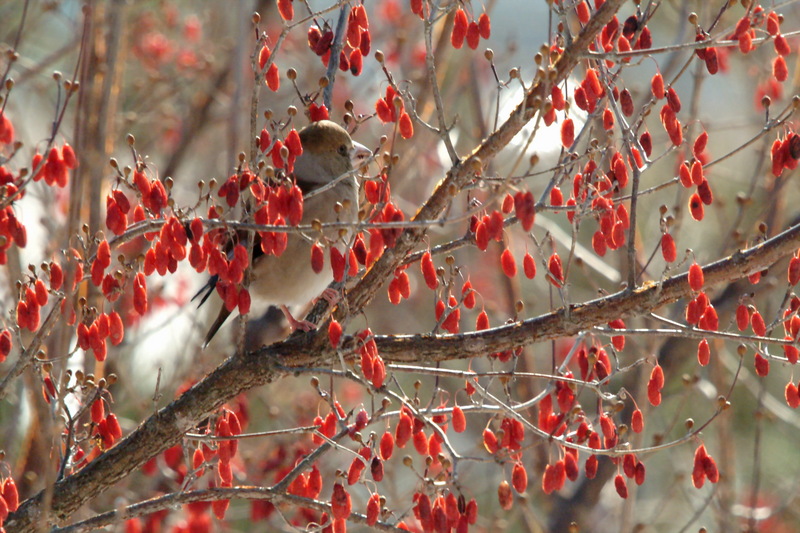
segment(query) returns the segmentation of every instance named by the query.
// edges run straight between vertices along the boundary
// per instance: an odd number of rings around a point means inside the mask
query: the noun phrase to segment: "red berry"
[[[103,401],[102,399],[97,399],[92,403],[91,410],[91,419],[95,424],[99,424],[105,417],[105,411]]]
[[[277,3],[279,12],[284,21],[290,21],[293,19],[294,15],[292,0],[278,0]]]
[[[432,290],[434,290],[438,287],[439,283],[438,279],[436,275],[436,270],[432,260],[430,252],[426,251],[423,255],[420,263],[422,272],[427,286]]]
[[[366,515],[366,522],[368,526],[374,526],[377,522],[380,512],[380,495],[376,493],[369,498],[367,506]]]
[[[755,334],[762,337],[766,335],[766,325],[762,316],[759,311],[755,311],[751,316],[751,323],[753,330]]]
[[[466,430],[466,419],[463,410],[457,405],[453,408],[451,420],[453,428],[455,432],[460,433]]]
[[[512,472],[512,484],[515,490],[520,494],[524,493],[527,487],[528,481],[527,473],[525,468],[520,462],[516,462],[514,466]]]
[[[668,232],[662,235],[661,243],[661,247],[662,255],[665,261],[669,263],[676,261],[677,257],[677,252],[676,245],[673,238]]]
[[[479,314],[476,320],[476,330],[481,331],[490,328],[488,316],[484,309]]]
[[[513,495],[508,481],[503,480],[498,487],[498,499],[501,506],[504,510],[510,510],[513,506]]]
[[[698,362],[701,366],[705,366],[709,364],[710,358],[710,349],[708,341],[706,339],[702,339],[698,344],[697,355]]]
[[[451,35],[451,43],[454,48],[459,49],[463,46],[463,43],[467,33],[469,24],[466,12],[462,8],[458,7],[454,18],[454,22]]]
[[[495,434],[491,429],[488,428],[483,431],[483,440],[484,446],[489,453],[492,454],[496,453],[498,450],[498,443],[497,438]]]
[[[388,460],[392,456],[394,445],[394,436],[388,431],[386,431],[381,438],[379,446],[380,450],[381,456],[384,460]]]
[[[400,415],[395,431],[395,444],[400,448],[404,448],[406,444],[411,437],[413,423],[411,418],[404,410]]]
[[[754,363],[756,374],[760,377],[766,377],[769,373],[769,360],[764,357],[764,356],[757,352],[754,359]]]
[[[503,271],[507,277],[511,278],[515,277],[517,273],[517,269],[515,260],[513,255],[507,247],[501,254],[501,264]]]
[[[631,429],[636,433],[641,433],[644,428],[644,422],[643,415],[641,410],[637,408],[632,414],[631,423]]]
[[[595,252],[598,256],[602,257],[606,254],[607,250],[607,245],[606,238],[602,231],[598,230],[593,234],[592,243],[593,248]]]
[[[692,153],[695,158],[699,158],[700,154],[705,150],[707,143],[708,139],[708,135],[706,131],[703,131],[696,139],[693,144]]]
[[[566,118],[562,123],[560,130],[561,134],[561,142],[563,147],[567,149],[571,147],[574,142],[575,133],[574,130],[574,124],[571,118]]]
[[[800,393],[798,392],[798,388],[794,383],[790,381],[785,388],[785,399],[788,405],[792,408],[796,409],[800,404]]]
[[[596,455],[592,455],[588,457],[585,463],[584,469],[587,479],[593,479],[596,475],[599,464],[599,461]]]
[[[775,36],[774,42],[774,46],[775,50],[781,57],[789,55],[791,53],[791,49],[786,39],[783,35],[779,34]]]
[[[606,108],[603,113],[603,126],[606,131],[612,130],[614,126],[614,117],[613,113],[610,109]]]
[[[631,94],[628,89],[624,89],[620,94],[620,101],[621,109],[624,115],[628,117],[632,116],[634,112],[634,105]]]
[[[490,19],[488,14],[484,12],[479,17],[478,21],[478,25],[479,31],[481,38],[486,39],[490,39],[491,29],[491,24]]]
[[[469,47],[473,50],[477,49],[480,42],[480,30],[477,21],[473,21],[469,23],[466,35],[466,41]]]
[[[586,73],[585,80],[588,86],[591,90],[594,95],[599,98],[605,94],[605,90],[602,85],[597,74],[597,70],[593,68],[589,68]]]
[[[562,263],[560,258],[557,253],[553,253],[550,257],[548,264],[548,269],[552,278],[548,279],[553,283],[553,280],[558,283],[554,283],[557,287],[561,287],[564,283],[564,277]]]
[[[414,133],[413,124],[410,117],[407,112],[403,112],[400,117],[398,125],[399,130],[401,135],[404,139],[408,139],[412,137]]]
[[[690,286],[693,291],[700,291],[704,284],[704,277],[702,269],[699,264],[695,262],[690,266],[688,274],[688,281]]]
[[[661,391],[664,385],[664,376],[663,371],[659,364],[653,368],[647,387],[648,399],[652,405],[656,406],[661,403]]]
[[[626,481],[621,474],[617,474],[614,481],[616,491],[621,498],[628,498],[628,491]]]
[[[790,260],[788,268],[788,281],[790,285],[797,285],[798,282],[800,282],[800,257],[793,256]]]
[[[336,519],[345,519],[350,516],[351,508],[351,499],[349,494],[345,490],[341,483],[335,483],[333,489],[331,500],[331,508],[332,516]]]
[[[536,272],[536,265],[533,257],[527,252],[523,258],[523,268],[525,275],[528,279],[534,279]]]
[[[680,99],[677,93],[674,88],[670,86],[667,90],[666,96],[668,104],[676,114],[681,110],[681,104]]]
[[[332,346],[336,347],[339,343],[342,333],[342,327],[340,323],[335,320],[331,320],[328,330],[329,339]]]
[[[585,0],[581,0],[576,6],[576,13],[579,21],[583,24],[587,24],[590,19],[590,10],[589,6]]]
[[[786,63],[784,57],[779,55],[774,59],[773,64],[773,75],[777,81],[782,82],[786,81],[788,78],[788,68]]]
[[[13,512],[17,510],[19,503],[19,497],[17,488],[14,480],[9,476],[2,485],[2,498],[7,506],[9,512]]]
[[[660,73],[656,73],[651,80],[651,89],[652,93],[656,100],[662,99],[665,95],[665,86],[663,78]]]

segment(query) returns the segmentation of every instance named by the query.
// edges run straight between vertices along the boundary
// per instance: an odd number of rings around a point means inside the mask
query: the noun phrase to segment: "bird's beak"
[[[372,155],[372,151],[365,146],[357,142],[353,141],[353,147],[350,152],[350,157],[352,165],[354,169],[359,169],[366,164],[368,160]]]

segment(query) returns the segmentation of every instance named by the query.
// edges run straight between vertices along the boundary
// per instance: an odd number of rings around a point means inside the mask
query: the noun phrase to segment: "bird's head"
[[[303,149],[303,154],[295,161],[294,170],[296,178],[301,181],[318,185],[323,185],[347,172],[359,167],[373,154],[368,148],[352,140],[347,131],[339,125],[331,121],[323,120],[311,124],[301,130],[299,134]]]

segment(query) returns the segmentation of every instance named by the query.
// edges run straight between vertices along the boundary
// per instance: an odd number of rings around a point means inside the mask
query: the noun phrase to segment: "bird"
[[[373,154],[370,149],[352,140],[348,132],[338,124],[329,120],[319,120],[298,131],[303,153],[297,157],[291,177],[304,194],[302,225],[309,225],[315,220],[322,222],[356,222],[358,217],[358,182],[354,170],[363,166]],[[257,241],[253,249],[252,274],[249,291],[254,301],[264,304],[279,306],[293,331],[298,329],[306,331],[315,329],[316,325],[293,317],[288,307],[305,305],[320,295],[329,300],[336,294],[326,290],[333,279],[332,270],[327,265],[317,274],[311,267],[311,249],[314,243],[313,236],[289,232],[285,251],[280,256],[264,255]],[[207,346],[231,313],[223,304],[202,345]],[[198,306],[202,305],[214,290],[218,277],[213,275],[191,300],[203,296]],[[322,232],[326,239],[338,242],[342,236],[346,241],[353,232],[347,228],[341,236],[338,229]],[[323,188],[335,181],[333,187]]]

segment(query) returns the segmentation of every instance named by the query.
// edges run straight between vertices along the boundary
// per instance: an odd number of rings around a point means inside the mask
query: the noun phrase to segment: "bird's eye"
[[[348,156],[349,154],[349,149],[346,144],[342,144],[338,149],[338,153],[343,156]]]

